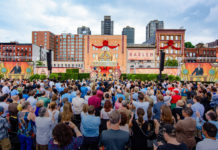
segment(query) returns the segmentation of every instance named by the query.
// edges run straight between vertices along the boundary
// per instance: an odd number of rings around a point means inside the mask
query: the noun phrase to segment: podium
[[[8,74],[8,78],[13,79],[20,79],[20,80],[24,79],[24,74]]]
[[[207,80],[207,76],[198,76],[194,75],[196,76],[191,75],[190,77],[190,81],[205,81],[206,83]]]

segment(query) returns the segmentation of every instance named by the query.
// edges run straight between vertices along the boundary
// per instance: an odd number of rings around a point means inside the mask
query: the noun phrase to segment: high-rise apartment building
[[[32,43],[38,46],[42,46],[49,50],[51,50],[50,49],[54,51],[54,61],[66,61],[71,62],[82,62],[84,59],[83,55],[84,51],[84,38],[82,34],[76,35],[78,34],[64,33],[60,34],[62,35],[56,35],[48,31],[33,31],[32,34]]]
[[[111,20],[111,16],[104,16],[104,21],[101,21],[101,35],[113,35],[113,23],[115,23]]]
[[[55,38],[56,45],[54,53],[54,61],[74,61],[78,62],[78,61],[82,62],[84,59],[84,39],[83,35],[76,35],[68,33],[64,33],[60,35],[56,35]]]
[[[77,34],[87,35],[91,35],[91,31],[89,27],[81,26],[83,27],[78,27],[77,30]]]
[[[9,42],[7,43],[0,43],[0,61],[22,61],[20,62],[28,61],[32,61],[32,44],[30,43],[23,43],[13,42]]]
[[[152,21],[151,21],[147,24],[146,29],[146,42],[144,43],[149,44],[155,44],[155,34],[157,29],[164,29],[164,22],[162,21],[154,20]]]
[[[127,35],[127,44],[134,44],[135,30],[133,27],[126,26],[128,27],[123,28],[122,35]]]
[[[33,31],[32,34],[32,44],[34,44],[38,46],[42,46],[47,49],[52,50],[54,50],[55,46],[55,35],[52,33],[48,31]]]

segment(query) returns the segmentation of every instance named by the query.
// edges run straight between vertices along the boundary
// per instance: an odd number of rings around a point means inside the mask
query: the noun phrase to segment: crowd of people
[[[126,80],[122,81],[100,80],[92,81],[88,80],[78,81],[69,80],[62,82],[48,79],[41,81],[18,80],[2,79],[0,83],[0,145],[2,150],[30,150],[34,149],[41,150],[78,150],[149,150],[218,150],[218,135],[217,131],[218,127],[218,83],[182,82],[170,82],[166,80],[159,82],[134,80],[136,81]]]

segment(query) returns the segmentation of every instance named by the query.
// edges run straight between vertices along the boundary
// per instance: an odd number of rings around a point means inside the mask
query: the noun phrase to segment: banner
[[[25,79],[30,77],[33,73],[33,62],[0,62],[0,71],[4,76],[4,78],[15,79],[22,79],[26,78]]]
[[[216,63],[186,63],[182,65],[181,70],[181,79],[184,81],[199,81],[210,82],[214,82],[218,81],[218,64]]]

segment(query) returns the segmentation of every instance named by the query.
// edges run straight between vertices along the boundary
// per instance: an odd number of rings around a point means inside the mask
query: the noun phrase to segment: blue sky
[[[163,20],[165,28],[172,28],[177,29],[183,26],[186,30],[185,40],[190,41],[195,44],[201,42],[205,43],[213,41],[218,38],[218,0],[0,0],[0,42],[16,41],[23,42],[31,42],[31,31],[40,31],[47,30],[56,34],[65,33],[69,33],[76,34],[77,27],[84,25],[90,27],[93,34],[101,34],[101,20],[103,20],[104,15],[110,15],[114,21],[114,34],[121,34],[122,28],[128,25],[135,28],[135,43],[141,43],[145,41],[145,27],[148,22],[155,19]]]

